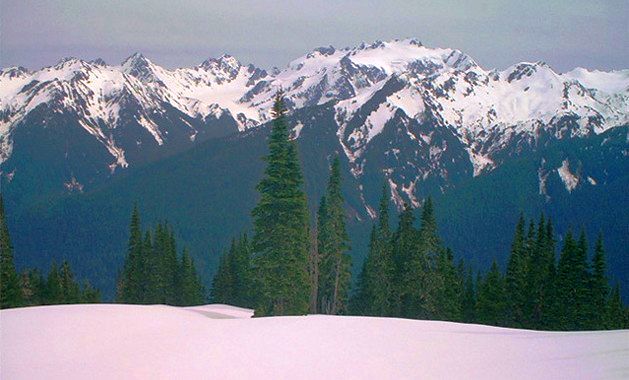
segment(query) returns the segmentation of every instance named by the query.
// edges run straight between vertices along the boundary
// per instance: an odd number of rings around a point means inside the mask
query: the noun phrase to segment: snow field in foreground
[[[275,317],[250,319],[251,311],[226,305],[210,305],[186,308],[163,306],[110,305],[103,304],[33,307],[0,311],[0,378],[5,379],[182,379],[216,378],[221,379],[404,379],[408,378],[471,379],[570,379],[629,378],[629,331],[577,332],[539,332],[454,323],[383,318],[324,316]]]

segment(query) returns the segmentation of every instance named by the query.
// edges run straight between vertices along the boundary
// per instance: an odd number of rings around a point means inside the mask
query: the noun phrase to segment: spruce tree
[[[393,285],[391,315],[412,318],[426,317],[425,312],[424,295],[426,291],[426,252],[418,247],[418,235],[413,225],[415,218],[413,214],[413,208],[406,203],[402,212],[400,213],[398,227],[393,237],[392,255],[395,266],[395,274]]]
[[[193,259],[190,256],[187,249],[184,248],[179,268],[180,286],[178,290],[178,304],[182,306],[189,306],[198,305],[204,303],[205,299],[204,295],[205,291],[197,274]]]
[[[506,321],[507,305],[507,294],[505,290],[505,283],[501,274],[495,261],[491,265],[490,270],[483,281],[479,279],[477,309],[477,319],[479,323],[484,324],[498,326],[504,326]]]
[[[553,313],[554,328],[561,330],[577,330],[585,328],[585,323],[587,315],[587,311],[586,307],[588,294],[589,276],[587,270],[587,245],[584,232],[581,235],[578,242],[574,240],[572,232],[568,231],[565,238],[557,270],[555,286],[555,299]]]
[[[22,306],[22,299],[20,289],[20,283],[18,275],[15,268],[12,245],[7,224],[2,196],[0,193],[0,309]]]
[[[43,305],[45,301],[46,284],[44,279],[39,270],[35,269],[29,269],[31,270],[24,271],[21,276],[21,290],[22,304],[26,306]]]
[[[60,275],[58,267],[55,262],[53,262],[47,278],[46,287],[46,304],[58,304],[63,303],[63,292]]]
[[[520,215],[516,228],[506,272],[507,310],[508,324],[513,327],[523,327],[525,322],[527,298],[528,294],[527,283],[528,273],[528,241],[525,235],[525,223],[524,216]]]
[[[440,320],[455,321],[461,320],[462,316],[462,305],[460,295],[462,288],[461,278],[454,264],[453,258],[453,254],[451,250],[441,248],[437,258],[436,274],[435,272],[437,284],[436,284],[434,297],[435,299],[436,309],[434,313],[434,317]]]
[[[465,277],[461,303],[462,307],[461,320],[466,323],[472,323],[476,322],[477,318],[476,304],[477,302],[477,284],[475,284],[474,279],[471,268],[470,267],[464,275]]]
[[[229,304],[233,298],[233,285],[229,251],[225,251],[220,258],[218,267],[212,283],[211,295],[211,299],[213,303]],[[230,250],[235,249],[235,240],[232,240],[232,244]]]
[[[144,266],[142,233],[141,228],[139,211],[136,204],[132,212],[129,230],[129,239],[128,243],[127,256],[122,274],[119,280],[118,293],[117,298],[119,302],[128,303],[138,303],[143,299],[142,288],[143,277],[145,273]]]
[[[576,309],[576,312],[574,324],[575,330],[583,330],[588,328],[590,297],[591,296],[590,289],[591,282],[590,269],[588,261],[588,246],[585,231],[582,229],[580,233],[578,244],[576,260],[574,290],[575,288],[575,296],[573,300],[573,304]]]
[[[605,310],[608,297],[610,293],[609,283],[606,274],[606,265],[602,234],[599,234],[595,245],[594,254],[592,261],[592,271],[590,287],[588,314],[588,329],[596,330],[605,328],[605,322],[604,324],[605,314],[601,311]]]
[[[331,165],[329,181],[326,193],[321,202],[318,215],[318,245],[319,267],[318,292],[318,311],[327,314],[339,314],[347,311],[347,301],[351,277],[351,259],[346,252],[349,248],[348,240],[349,240],[345,225],[344,199],[341,190],[340,160],[336,156]]]
[[[101,298],[100,291],[92,286],[89,281],[84,281],[81,291],[80,301],[78,302],[85,303],[99,303]]]
[[[164,281],[163,299],[163,303],[170,305],[176,305],[178,301],[177,289],[180,289],[180,280],[179,263],[177,257],[177,252],[176,243],[173,230],[166,222],[164,228],[164,243],[162,261],[161,259],[162,267],[161,273]]]
[[[252,307],[253,279],[252,280],[251,261],[252,247],[247,234],[243,234],[240,238],[232,243],[232,248],[229,252],[229,258],[230,272],[232,275],[232,298],[230,304],[243,307]]]
[[[60,273],[59,277],[60,281],[61,295],[61,303],[68,304],[79,303],[81,300],[81,294],[79,285],[75,281],[70,265],[66,260],[62,264]]]
[[[357,289],[352,301],[352,312],[356,314],[376,316],[389,316],[393,314],[392,303],[394,292],[394,283],[395,269],[392,257],[391,234],[389,223],[389,188],[385,184],[382,189],[382,194],[379,204],[379,219],[377,225],[373,225],[370,237],[369,250],[357,283]]]
[[[627,327],[625,322],[626,315],[626,311],[623,305],[622,300],[620,294],[620,289],[619,284],[617,284],[612,290],[605,309],[604,311],[605,315],[605,328],[609,330],[613,330],[622,329]]]
[[[526,327],[538,329],[545,328],[552,303],[552,284],[554,268],[554,239],[552,235],[552,226],[550,220],[546,221],[542,214],[538,225],[535,242],[530,245],[532,245],[529,258],[527,286],[528,288],[527,311],[527,319],[530,323]]]
[[[150,304],[160,303],[162,298],[161,293],[162,276],[161,269],[161,258],[154,245],[154,241],[153,236],[150,230],[146,230],[144,237],[143,246],[143,253],[145,273],[143,278],[144,282],[144,296],[143,303]]]
[[[308,270],[308,248],[309,240],[307,197],[302,189],[303,180],[295,142],[290,140],[283,95],[280,91],[276,96],[273,108],[273,127],[269,137],[269,151],[265,159],[267,165],[263,178],[257,186],[260,196],[259,202],[252,212],[254,220],[254,235],[253,239],[254,261],[258,292],[255,311],[255,316],[278,315],[297,315],[307,313],[309,308],[310,286]]]

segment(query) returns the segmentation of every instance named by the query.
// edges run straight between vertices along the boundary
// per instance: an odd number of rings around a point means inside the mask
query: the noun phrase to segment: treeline
[[[521,328],[552,330],[590,330],[626,328],[629,324],[628,309],[622,305],[618,284],[612,291],[606,277],[605,255],[602,236],[598,238],[590,261],[585,232],[576,240],[570,230],[565,236],[558,263],[556,259],[556,238],[551,221],[542,216],[536,225],[532,220],[526,228],[526,220],[521,216],[516,228],[506,271],[501,273],[495,261],[485,275],[475,274],[462,260],[455,266],[452,252],[444,247],[438,235],[432,202],[428,197],[422,208],[419,228],[415,228],[412,208],[407,205],[400,215],[397,230],[390,232],[388,216],[388,189],[384,188],[378,223],[373,227],[369,249],[352,303],[352,314],[455,321]]]
[[[100,292],[93,288],[87,280],[81,285],[76,281],[68,262],[64,261],[60,268],[53,262],[46,278],[36,269],[25,270],[21,274],[16,271],[13,256],[13,249],[6,221],[3,200],[0,194],[0,308],[4,309],[9,308],[42,305],[81,303],[95,303],[100,302]]]
[[[185,248],[178,258],[177,246],[172,228],[166,223],[157,225],[154,231],[146,230],[143,235],[138,208],[135,207],[131,216],[129,241],[127,254],[122,272],[117,283],[117,293],[116,300],[121,303],[142,304],[162,304],[184,306],[197,305],[206,302],[205,291],[196,271],[194,262]]]
[[[321,200],[315,226],[309,226],[306,196],[302,189],[303,181],[295,144],[290,138],[281,91],[276,97],[273,109],[274,122],[269,138],[269,152],[265,159],[267,166],[263,178],[257,187],[261,198],[252,213],[254,228],[252,242],[245,236],[232,242],[231,248],[222,256],[213,284],[212,301],[254,308],[256,316],[316,313],[368,315],[484,323],[492,325],[555,330],[610,329],[628,326],[627,310],[621,302],[618,286],[611,290],[606,275],[602,236],[597,242],[592,261],[588,260],[588,247],[584,232],[576,241],[570,231],[564,239],[560,257],[556,263],[556,240],[551,221],[541,218],[538,224],[530,222],[527,230],[524,218],[518,222],[506,274],[501,273],[495,261],[486,275],[476,274],[462,261],[455,265],[453,252],[444,246],[438,234],[435,213],[430,197],[424,202],[418,228],[412,207],[406,205],[400,215],[396,230],[389,228],[390,190],[384,186],[380,204],[379,219],[372,229],[368,254],[350,300],[350,264],[338,158],[332,162],[327,190]]]

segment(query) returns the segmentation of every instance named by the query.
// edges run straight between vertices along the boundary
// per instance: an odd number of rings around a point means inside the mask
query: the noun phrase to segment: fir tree
[[[345,253],[349,249],[348,238],[345,225],[344,200],[341,190],[340,160],[336,156],[331,165],[329,182],[326,194],[322,199],[318,214],[318,245],[319,267],[318,292],[318,311],[327,314],[337,314],[346,312],[351,278],[351,258]]]
[[[0,309],[21,306],[22,301],[19,278],[15,268],[13,253],[13,249],[6,220],[3,199],[0,193]]]
[[[265,158],[267,165],[263,178],[257,187],[261,198],[253,211],[254,227],[253,247],[255,252],[254,261],[258,291],[255,316],[276,315],[297,315],[307,313],[309,308],[310,286],[308,270],[308,212],[305,194],[302,189],[303,180],[295,143],[289,139],[289,130],[286,119],[283,95],[280,91],[276,96],[273,108],[273,126],[269,139],[269,153]]]

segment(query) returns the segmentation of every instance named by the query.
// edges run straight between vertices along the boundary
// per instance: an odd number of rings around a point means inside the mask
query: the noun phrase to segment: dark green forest
[[[391,220],[390,189],[383,187],[378,216],[369,236],[368,252],[352,289],[351,246],[347,229],[339,157],[332,157],[326,189],[319,202],[315,220],[311,222],[302,169],[295,141],[291,139],[282,96],[278,93],[273,109],[274,123],[268,139],[269,150],[264,159],[266,166],[263,177],[256,187],[260,197],[251,214],[253,229],[251,239],[247,233],[233,239],[230,247],[222,256],[209,294],[211,301],[253,308],[256,316],[297,315],[312,313],[379,316],[456,321],[522,328],[555,330],[625,329],[629,324],[629,314],[621,300],[618,286],[610,286],[606,273],[605,249],[602,234],[597,237],[594,251],[590,252],[586,234],[581,230],[576,237],[571,230],[562,239],[560,248],[551,220],[541,216],[537,222],[520,217],[514,232],[506,270],[502,273],[495,261],[487,271],[463,261],[454,262],[454,252],[445,246],[438,233],[437,212],[429,196],[418,211],[406,205],[400,214],[395,229]],[[195,264],[187,250],[178,251],[173,229],[167,222],[159,223],[154,230],[142,230],[138,207],[132,211],[126,259],[118,275],[116,300],[121,303],[187,305],[204,304],[208,296],[201,283]],[[88,284],[78,285],[67,262],[59,270],[54,264],[46,279],[34,269],[18,274],[13,263],[13,253],[2,207],[2,252],[2,308],[41,304],[97,302],[100,294]]]

